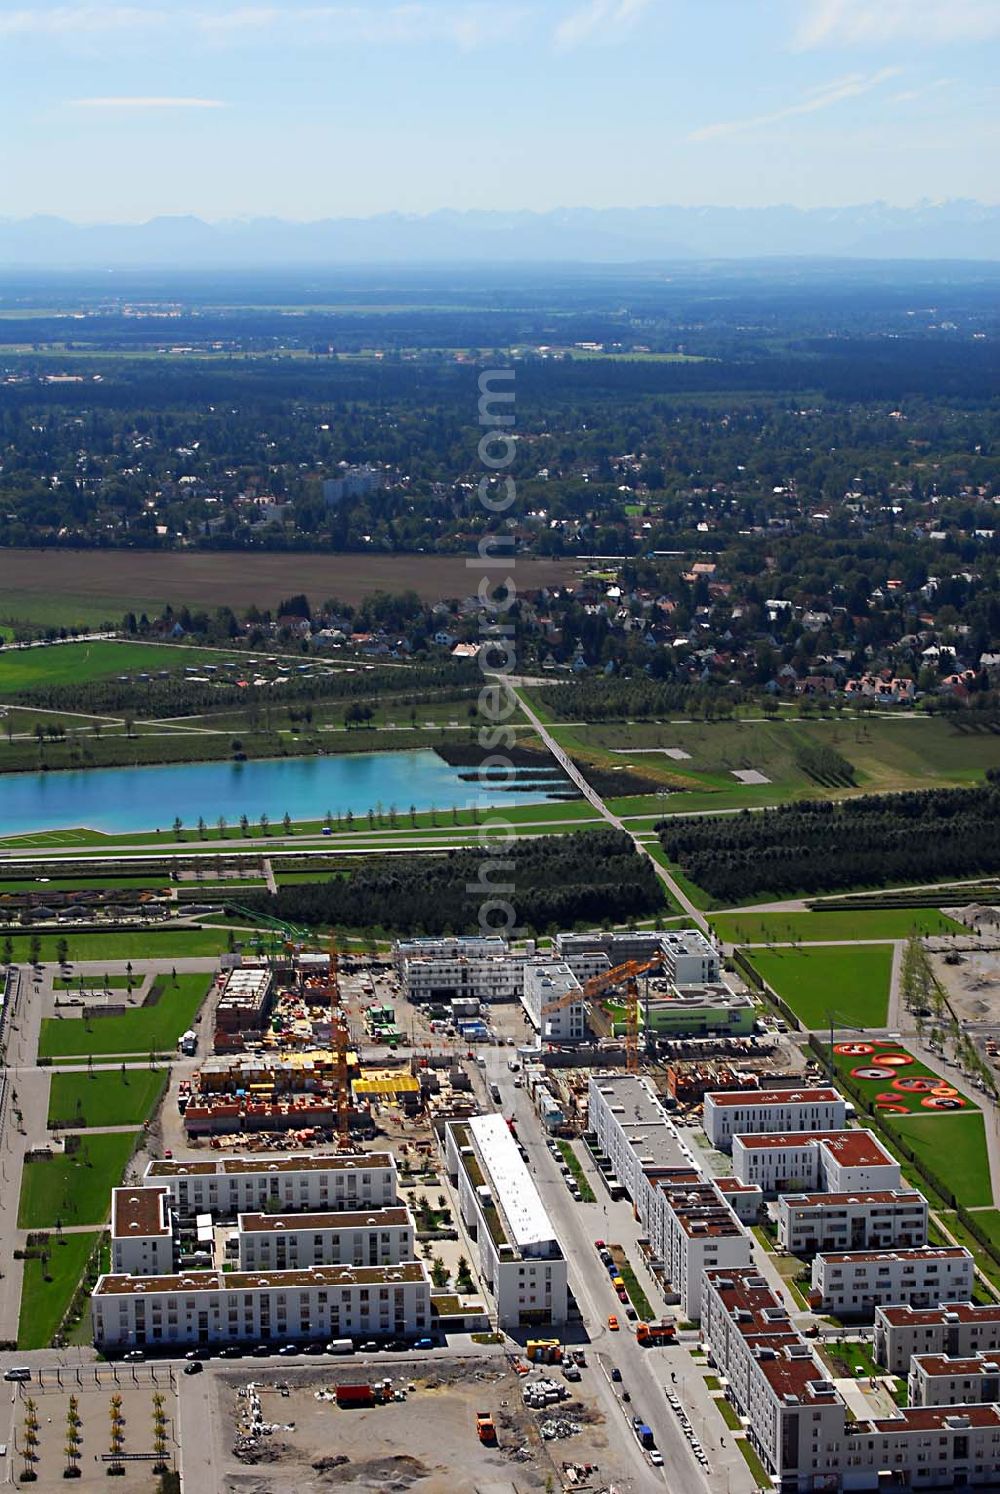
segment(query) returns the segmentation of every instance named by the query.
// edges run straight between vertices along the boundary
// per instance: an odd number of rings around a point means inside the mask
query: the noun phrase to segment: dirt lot
[[[247,1379],[220,1386],[224,1490],[229,1494],[262,1494],[293,1489],[305,1494],[341,1488],[355,1491],[416,1489],[421,1494],[470,1494],[487,1489],[544,1490],[548,1478],[559,1488],[561,1461],[607,1463],[608,1449],[601,1412],[596,1409],[588,1383],[595,1370],[587,1370],[571,1398],[547,1413],[528,1412],[523,1405],[520,1381],[503,1359],[489,1362],[436,1364],[430,1375],[422,1364],[410,1380],[401,1366],[391,1366],[395,1386],[407,1390],[404,1401],[348,1411],[315,1394],[339,1381],[356,1383],[363,1379],[363,1367],[290,1377],[288,1393],[274,1387],[273,1378],[258,1384],[262,1420],[278,1427],[237,1458],[233,1451],[251,1402],[239,1393]],[[557,1413],[582,1427],[578,1434],[545,1443],[539,1435],[538,1423]],[[491,1410],[498,1429],[498,1446],[490,1448],[478,1443],[474,1417],[479,1409]]]
[[[118,617],[125,602],[159,608],[168,600],[174,605],[227,605],[242,611],[252,599],[260,608],[275,608],[283,597],[303,591],[317,605],[333,595],[354,605],[375,591],[400,592],[414,588],[426,602],[467,595],[475,587],[464,556],[257,554],[9,550],[0,552],[0,588],[6,612],[16,616],[19,597],[57,597],[62,594],[99,603],[120,597],[112,616]],[[517,559],[518,590],[570,583],[583,568],[572,560]]]
[[[29,1486],[39,1492],[73,1487],[79,1490],[107,1490],[110,1483],[103,1455],[110,1451],[111,1395],[119,1392],[124,1423],[124,1453],[133,1455],[153,1453],[153,1396],[158,1389],[164,1396],[163,1412],[167,1420],[167,1464],[174,1466],[176,1423],[176,1400],[165,1373],[160,1375],[160,1386],[149,1383],[148,1373],[143,1367],[136,1385],[127,1370],[119,1370],[120,1389],[106,1369],[101,1372],[106,1383],[97,1388],[84,1372],[82,1386],[75,1384],[73,1375],[64,1372],[65,1389],[30,1387],[36,1410],[38,1443],[37,1480]],[[110,1481],[117,1494],[156,1494],[160,1478],[153,1471],[153,1456],[132,1461],[125,1457],[125,1474]],[[80,1477],[71,1482],[63,1478],[70,1393],[78,1396],[78,1413],[81,1419]],[[26,1396],[20,1396],[15,1421],[17,1447],[23,1447]],[[13,1461],[15,1478],[19,1478],[24,1466],[19,1454]]]
[[[977,1022],[1000,1022],[1000,949],[963,951],[961,963],[949,965],[942,954],[932,954],[933,972],[941,982],[959,1019]]]

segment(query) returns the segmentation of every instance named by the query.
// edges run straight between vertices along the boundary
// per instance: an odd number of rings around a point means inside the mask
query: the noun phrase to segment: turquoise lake
[[[545,786],[528,786],[508,792],[461,780],[459,772],[430,751],[397,751],[251,761],[178,764],[0,776],[0,835],[82,827],[113,833],[171,828],[176,816],[192,829],[200,816],[213,826],[221,815],[232,825],[245,813],[253,824],[265,812],[274,824],[287,812],[293,820],[320,819],[328,812],[361,816],[380,805],[385,813],[392,807],[404,817],[412,806],[419,810],[499,806],[541,801],[548,797]]]

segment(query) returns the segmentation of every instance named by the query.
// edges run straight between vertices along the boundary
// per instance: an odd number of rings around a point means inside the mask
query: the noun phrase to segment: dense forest
[[[249,891],[241,894],[241,906],[297,924],[362,929],[387,929],[396,934],[437,934],[479,931],[480,908],[493,896],[514,906],[519,928],[540,933],[587,924],[621,923],[656,913],[663,905],[663,888],[649,860],[639,854],[628,836],[611,830],[520,840],[511,853],[471,850],[370,858],[354,863],[347,878],[280,888],[276,895]],[[502,915],[492,918],[503,929]]]
[[[734,816],[680,818],[661,821],[656,828],[667,856],[692,880],[721,902],[736,904],[762,893],[782,894],[823,892],[856,886],[881,886],[968,877],[1000,871],[1000,786],[867,796],[839,802],[804,802],[756,813],[745,812]]]

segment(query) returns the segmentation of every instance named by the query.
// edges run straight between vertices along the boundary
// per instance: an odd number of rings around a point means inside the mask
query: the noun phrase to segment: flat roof
[[[288,1172],[310,1172],[382,1169],[394,1166],[392,1155],[384,1151],[375,1153],[269,1154],[253,1156],[220,1156],[207,1160],[187,1161],[156,1159],[148,1164],[145,1176],[153,1179],[211,1175],[246,1175]]]
[[[949,1259],[960,1258],[972,1260],[970,1253],[963,1247],[955,1246],[928,1246],[924,1247],[879,1251],[867,1251],[832,1253],[819,1253],[817,1258],[829,1263],[861,1263]]]
[[[744,1193],[762,1194],[761,1185],[743,1183],[731,1175],[711,1179],[714,1185],[722,1194],[733,1193],[731,1194]]]
[[[629,1074],[602,1074],[591,1076],[591,1083],[609,1107],[643,1170],[666,1169],[697,1170],[695,1162],[686,1150],[670,1117],[643,1080]]]
[[[917,1431],[961,1431],[971,1428],[1000,1427],[1000,1406],[992,1403],[926,1408],[901,1408],[898,1416],[885,1420],[874,1420],[868,1423],[860,1422],[853,1425],[851,1431],[854,1435],[863,1434],[867,1428],[882,1434],[905,1433]]]
[[[747,1106],[753,1108],[774,1105],[805,1105],[842,1101],[842,1096],[834,1088],[815,1088],[811,1089],[769,1089],[765,1090],[708,1092],[704,1098],[718,1108],[733,1108]]]
[[[977,1323],[1000,1323],[1000,1303],[976,1304],[966,1302],[945,1302],[930,1308],[914,1308],[906,1303],[876,1309],[892,1326],[925,1326],[942,1325],[950,1321],[972,1324]]]
[[[746,1150],[780,1150],[805,1149],[811,1146],[822,1147],[831,1154],[837,1162],[844,1166],[895,1165],[895,1160],[869,1130],[854,1130],[853,1131],[738,1134],[733,1138]]]
[[[517,1145],[503,1116],[498,1113],[473,1117],[464,1123],[474,1142],[496,1205],[502,1212],[511,1241],[521,1250],[527,1247],[557,1242],[557,1236],[535,1184],[521,1156]]]
[[[681,1183],[668,1186],[663,1189],[670,1207],[683,1231],[691,1238],[743,1235],[745,1231],[728,1205],[721,1199],[710,1181],[695,1184]]]
[[[757,1358],[756,1363],[761,1374],[768,1382],[775,1396],[783,1402],[793,1397],[801,1401],[828,1404],[842,1399],[829,1378],[828,1372],[801,1338],[778,1349],[774,1358]],[[807,1348],[806,1354],[800,1351]]]
[[[112,1190],[112,1238],[147,1238],[167,1236],[171,1234],[166,1206],[170,1191],[165,1187],[117,1187]]]
[[[328,1265],[296,1270],[237,1272],[208,1271],[183,1273],[160,1276],[103,1275],[94,1288],[94,1296],[136,1296],[166,1293],[189,1294],[200,1292],[247,1292],[266,1289],[379,1285],[426,1282],[428,1278],[421,1262],[409,1262],[396,1265],[357,1267],[345,1265]]]
[[[396,1206],[366,1211],[332,1211],[275,1215],[253,1212],[239,1213],[237,1217],[238,1230],[245,1233],[284,1233],[289,1231],[403,1227],[414,1223],[406,1208]]]
[[[924,1196],[915,1190],[878,1190],[872,1191],[788,1194],[782,1194],[777,1202],[784,1207],[807,1207],[826,1209],[853,1205],[896,1204],[911,1206],[915,1203],[927,1205]]]
[[[997,1353],[988,1352],[965,1358],[931,1354],[914,1354],[911,1359],[911,1367],[919,1367],[925,1375],[935,1378],[953,1376],[974,1376],[980,1374],[997,1374],[1000,1370]]]

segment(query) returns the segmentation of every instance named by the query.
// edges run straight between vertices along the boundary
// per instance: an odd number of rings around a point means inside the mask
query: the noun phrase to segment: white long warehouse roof
[[[514,1242],[519,1249],[555,1242],[556,1234],[537,1189],[521,1157],[516,1143],[502,1115],[491,1114],[473,1117],[468,1124],[486,1169],[495,1200],[501,1207]]]

